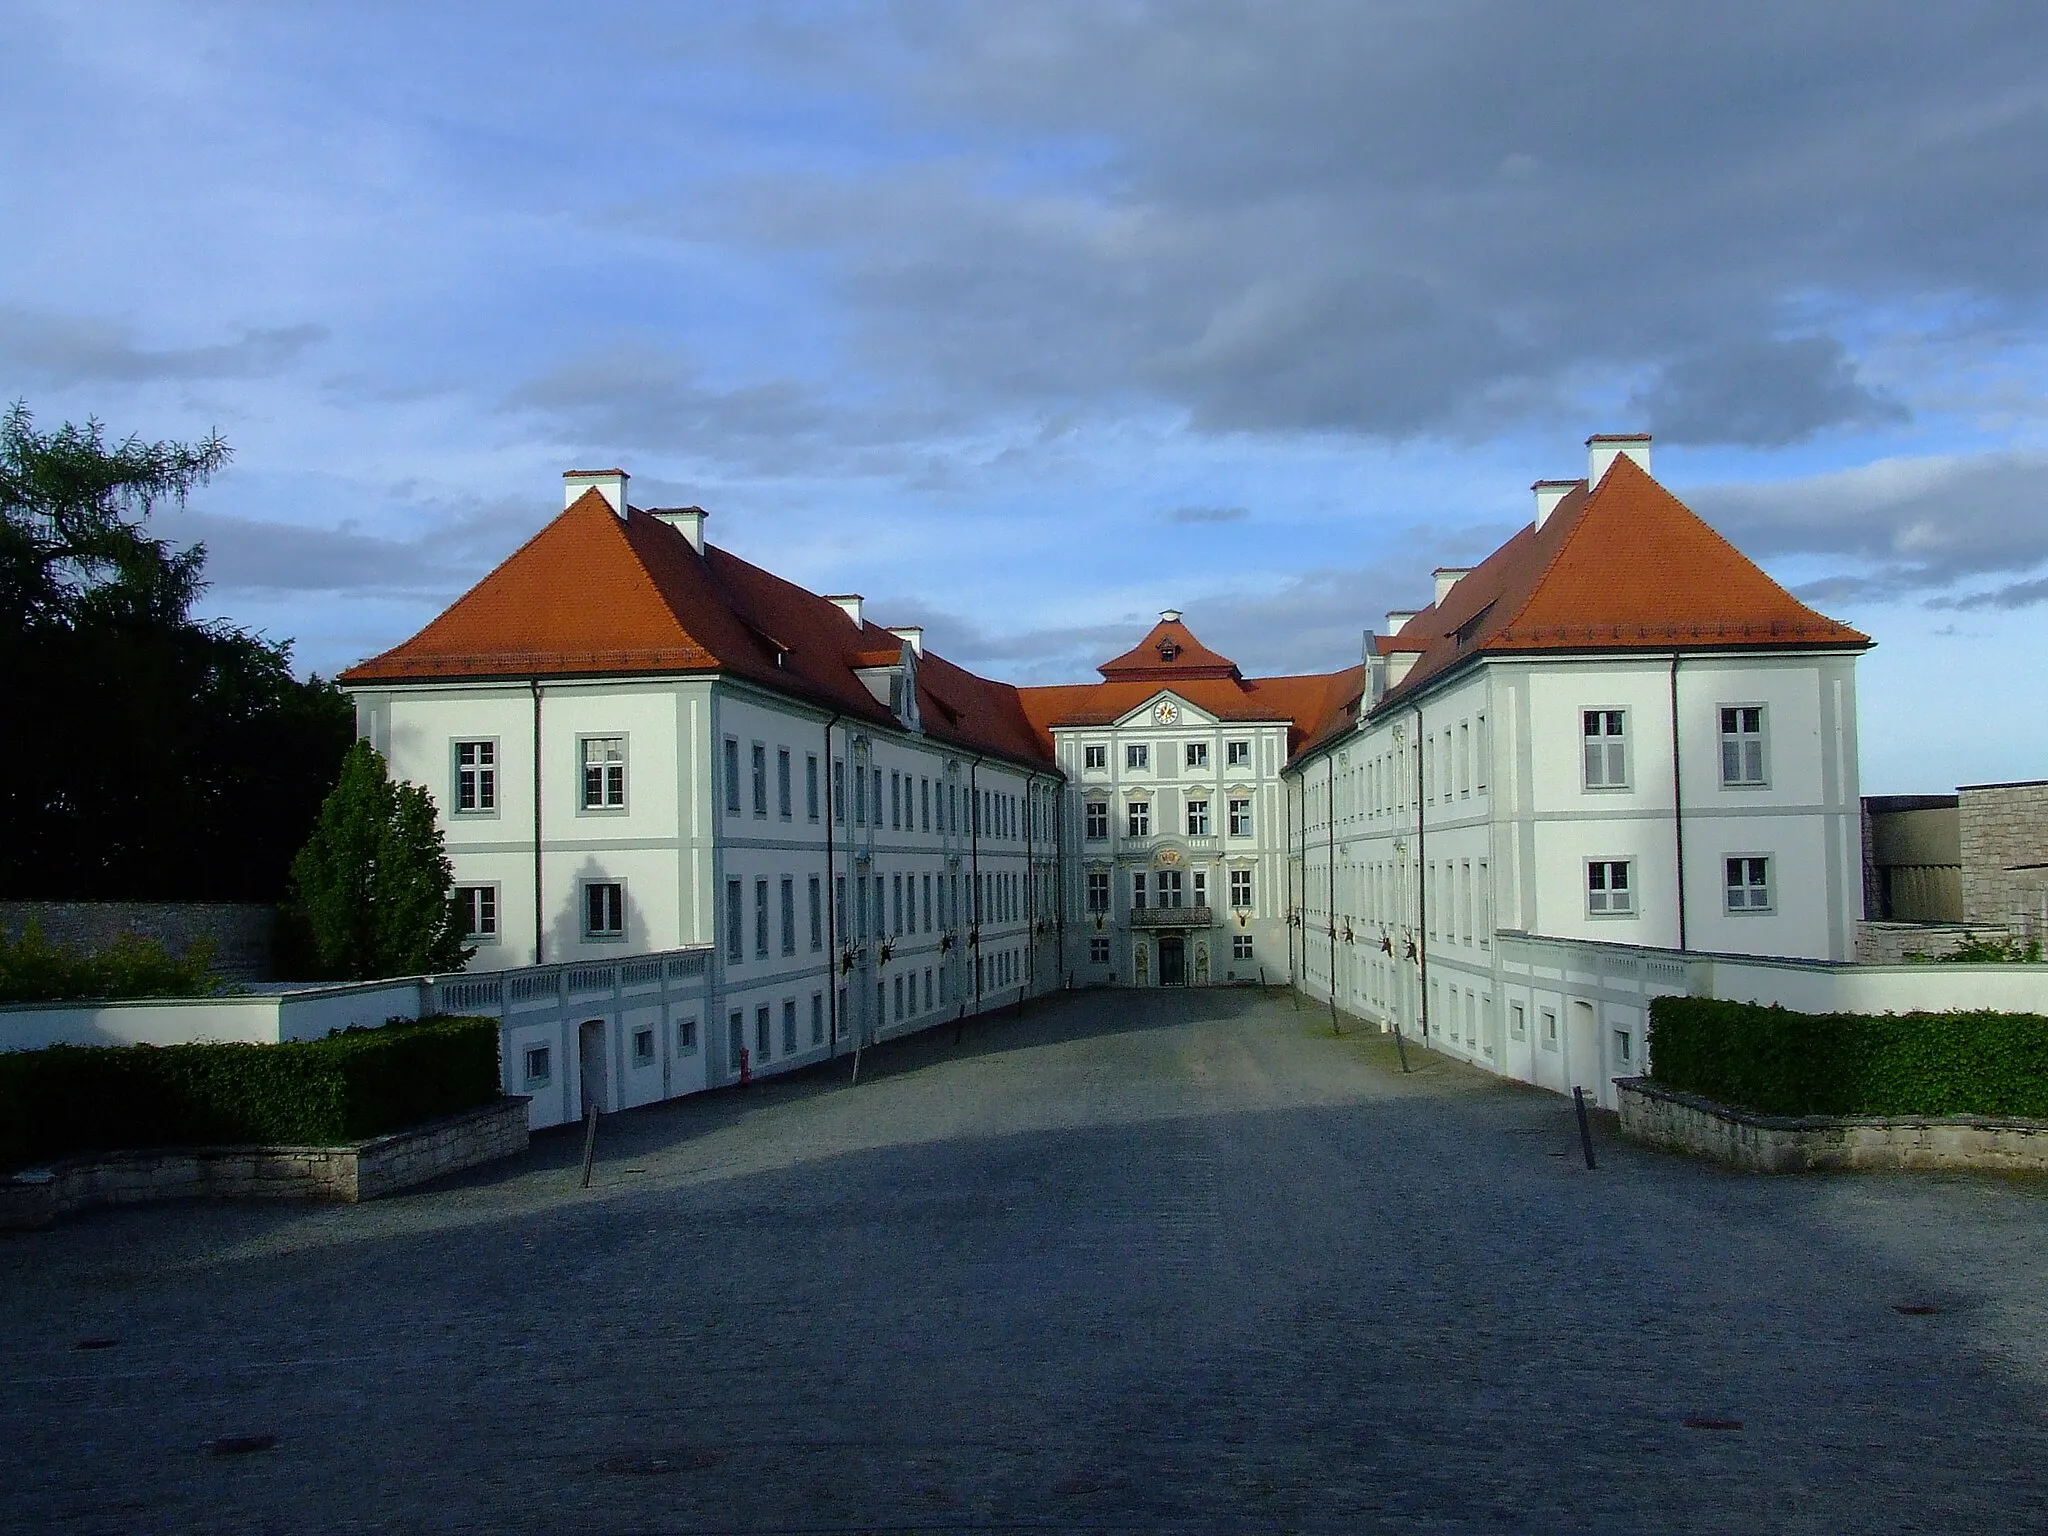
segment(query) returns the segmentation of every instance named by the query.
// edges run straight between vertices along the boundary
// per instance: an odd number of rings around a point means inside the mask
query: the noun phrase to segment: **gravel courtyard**
[[[1244,1530],[1249,1531],[1959,1531],[2041,1529],[2048,1507],[2048,1184],[1983,1176],[1743,1177],[1627,1146],[1599,1126],[1597,1171],[1582,1167],[1569,1104],[1422,1055],[1403,1077],[1385,1040],[1331,1036],[1326,1016],[1244,992],[1084,994],[870,1052],[853,1087],[846,1065],[607,1119],[592,1189],[578,1188],[579,1132],[546,1132],[525,1159],[359,1209],[175,1206],[81,1216],[49,1233],[0,1240],[0,1531],[23,1532]],[[276,1436],[275,1447],[232,1456],[204,1449],[222,1436]]]

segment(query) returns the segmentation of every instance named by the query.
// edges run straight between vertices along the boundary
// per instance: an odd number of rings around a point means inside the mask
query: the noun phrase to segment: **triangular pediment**
[[[1162,689],[1148,697],[1143,703],[1128,711],[1113,722],[1116,729],[1137,728],[1175,729],[1212,726],[1220,723],[1217,716],[1193,704],[1172,690]],[[1163,715],[1162,710],[1171,710],[1171,719]]]

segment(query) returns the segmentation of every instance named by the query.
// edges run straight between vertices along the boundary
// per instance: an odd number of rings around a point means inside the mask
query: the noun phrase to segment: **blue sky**
[[[0,19],[11,84],[0,101],[0,391],[49,424],[96,414],[115,435],[227,437],[236,462],[162,530],[209,545],[213,610],[295,643],[302,664],[328,672],[404,638],[558,509],[563,468],[621,464],[641,505],[701,502],[714,540],[819,590],[862,590],[883,622],[924,622],[947,655],[1017,682],[1082,678],[1166,605],[1251,671],[1337,667],[1387,609],[1420,605],[1430,568],[1480,557],[1527,515],[1531,479],[1581,473],[1588,432],[1652,430],[1658,476],[1808,600],[1880,641],[1861,667],[1864,788],[1880,793],[2048,775],[2038,634],[2047,606],[2048,9],[2020,4],[1256,4],[221,6],[9,6]]]

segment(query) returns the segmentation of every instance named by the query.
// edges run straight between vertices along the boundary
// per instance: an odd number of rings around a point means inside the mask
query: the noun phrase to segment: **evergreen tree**
[[[459,970],[474,951],[462,947],[463,924],[452,895],[452,873],[429,792],[420,786],[389,780],[384,759],[367,742],[357,741],[345,756],[338,781],[319,811],[313,834],[292,864],[295,910],[308,931],[321,965],[334,975],[352,980]]]
[[[24,404],[0,412],[0,717],[10,726],[10,748],[0,759],[0,898],[272,901],[283,895],[288,869],[354,733],[350,702],[329,682],[292,676],[288,648],[222,623],[194,621],[191,608],[204,588],[204,545],[179,548],[147,532],[149,515],[164,503],[178,504],[227,462],[230,449],[215,436],[194,444],[126,440],[109,447],[98,421],[39,432]]]

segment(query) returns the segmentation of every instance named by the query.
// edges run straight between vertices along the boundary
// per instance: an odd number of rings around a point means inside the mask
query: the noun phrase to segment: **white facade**
[[[1288,977],[1283,894],[1285,850],[1281,775],[1289,748],[1289,721],[1222,720],[1167,688],[1108,725],[1054,727],[1055,758],[1066,779],[1065,838],[1070,969],[1081,984],[1202,985]]]

